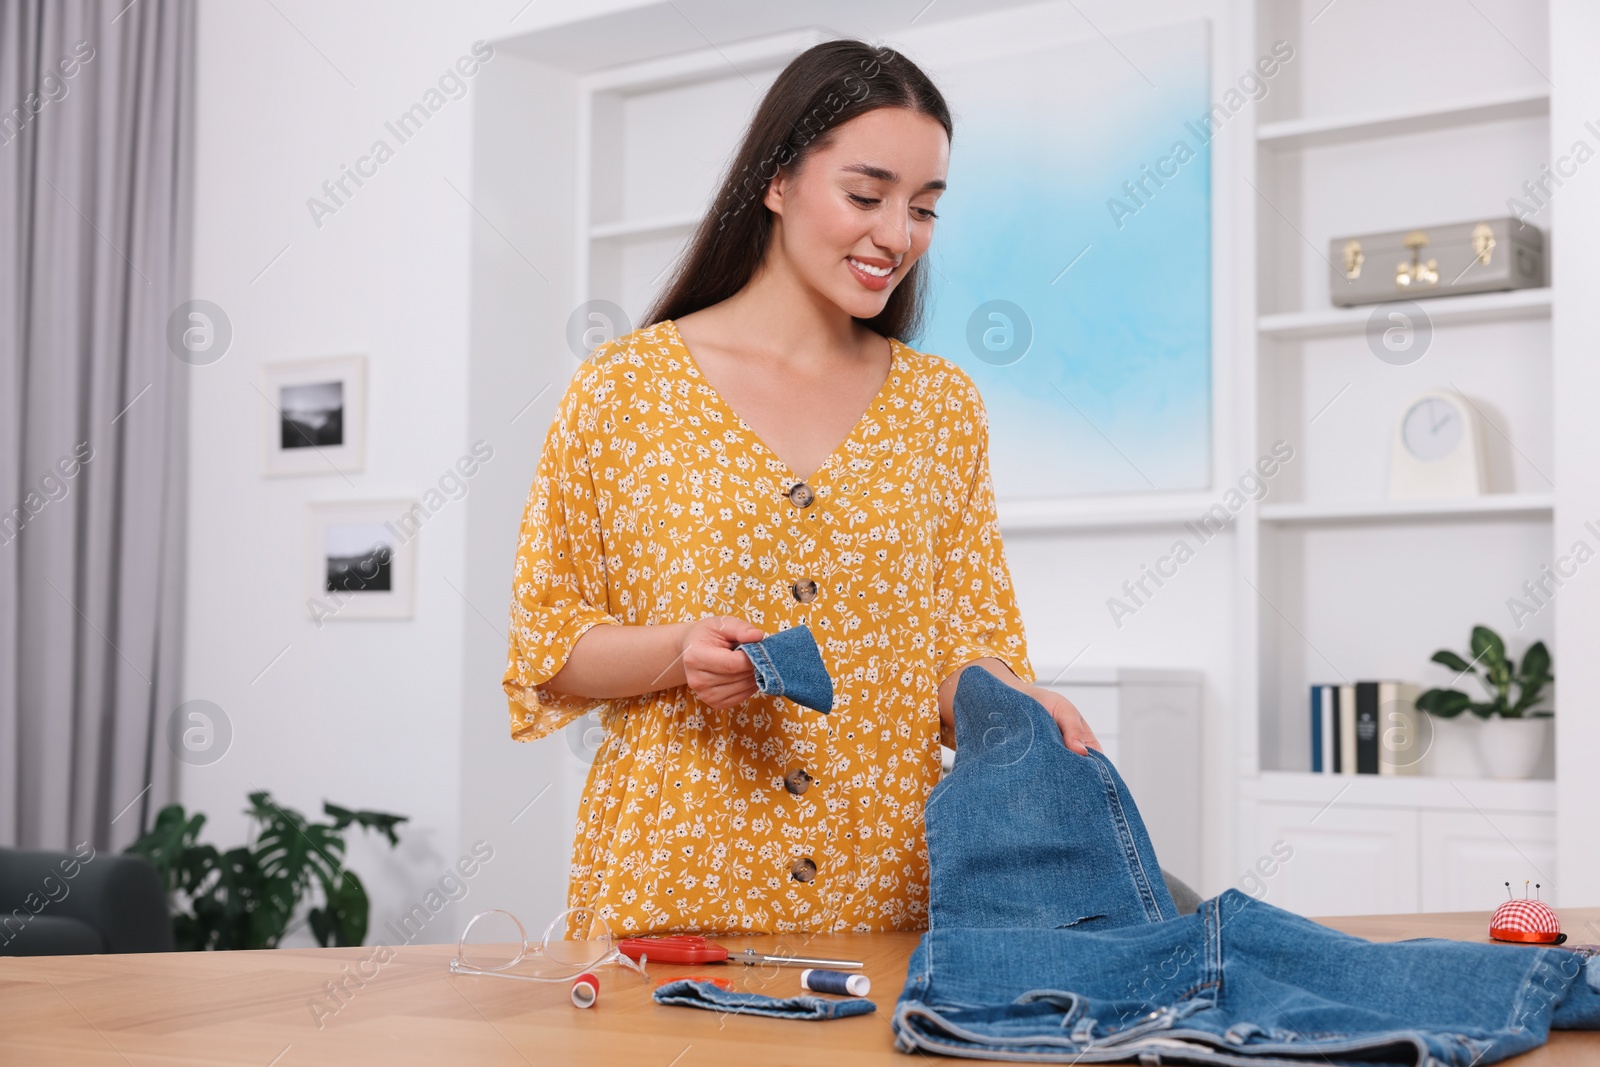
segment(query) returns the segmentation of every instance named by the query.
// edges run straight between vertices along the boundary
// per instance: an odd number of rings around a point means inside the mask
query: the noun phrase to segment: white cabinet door
[[[1542,883],[1541,897],[1548,903],[1555,903],[1553,889],[1556,872],[1555,816],[1528,813],[1423,811],[1421,815],[1421,911],[1491,911],[1508,898],[1505,882],[1510,881],[1516,898],[1524,895],[1524,878],[1529,882],[1527,895],[1534,896],[1532,883]]]
[[[1233,884],[1265,901],[1309,917],[1418,911],[1419,899],[1416,848],[1418,826],[1417,811],[1362,807],[1335,802],[1331,805],[1257,802],[1254,833],[1241,842],[1243,868]]]

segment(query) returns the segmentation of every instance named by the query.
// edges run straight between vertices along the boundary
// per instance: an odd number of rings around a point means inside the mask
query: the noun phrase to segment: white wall
[[[567,775],[577,766],[560,735],[527,744],[510,741],[507,701],[500,682],[506,663],[506,610],[521,514],[543,440],[567,379],[577,364],[561,336],[572,293],[571,224],[575,189],[569,169],[551,163],[576,151],[576,85],[570,74],[518,57],[508,49],[486,77],[476,119],[473,200],[491,220],[475,219],[468,416],[471,437],[494,442],[497,458],[467,501],[465,597],[483,606],[488,621],[472,618],[464,635],[462,829],[464,841],[488,840],[497,850],[479,881],[484,900],[541,924],[564,907],[575,809],[562,801],[573,791]]]
[[[409,814],[397,853],[355,831],[349,860],[370,888],[374,942],[382,922],[411,907],[471,843],[461,836],[462,761],[463,647],[505,646],[485,625],[504,631],[506,595],[466,604],[465,516],[489,483],[525,484],[535,458],[524,440],[492,438],[497,455],[470,484],[470,494],[431,517],[420,534],[416,617],[407,621],[329,621],[320,629],[306,612],[303,571],[308,501],[420,495],[469,448],[468,387],[474,211],[460,194],[472,189],[473,117],[484,83],[512,61],[497,55],[403,146],[383,127],[420,98],[472,44],[619,5],[604,0],[476,3],[219,3],[204,2],[199,11],[194,293],[223,307],[236,333],[226,357],[194,374],[185,695],[219,704],[235,732],[228,755],[210,766],[182,768],[180,799],[210,817],[204,838],[224,848],[243,841],[245,793],[256,787],[312,816],[324,801]],[[252,384],[261,362],[343,352],[368,354],[370,410],[366,470],[358,474],[266,479],[261,474],[257,424],[265,403]],[[315,224],[305,202],[382,137],[396,152],[335,214]],[[450,942],[458,933],[456,919],[442,915],[419,939]],[[528,266],[507,257],[507,282],[525,284]],[[525,416],[520,425],[542,429],[549,407]],[[470,670],[498,675],[499,665],[472,660]],[[494,726],[506,737],[503,711]]]

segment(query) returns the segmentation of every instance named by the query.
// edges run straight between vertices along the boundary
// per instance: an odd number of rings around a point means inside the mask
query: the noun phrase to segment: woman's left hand
[[[1070,700],[1054,690],[1021,682],[1002,660],[986,657],[968,662],[964,667],[981,666],[1007,685],[1026,693],[1041,704],[1061,729],[1063,741],[1067,748],[1081,755],[1086,755],[1089,747],[1105,753],[1103,748],[1084,718]],[[943,742],[953,748],[955,736],[953,703],[960,673],[957,669],[939,687],[939,704]]]
[[[1069,749],[1081,755],[1087,755],[1088,747],[1104,753],[1103,748],[1086,721],[1072,702],[1058,692],[1039,686],[1017,686],[1041,704],[1050,714],[1062,731],[1063,741]]]

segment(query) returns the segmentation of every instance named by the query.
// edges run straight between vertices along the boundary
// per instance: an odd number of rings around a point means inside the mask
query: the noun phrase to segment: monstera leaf
[[[298,909],[310,899],[305,918],[320,945],[362,945],[369,923],[369,901],[362,881],[343,865],[347,848],[343,833],[353,824],[384,835],[393,847],[399,843],[395,828],[408,817],[373,811],[356,811],[325,802],[324,809],[333,823],[309,822],[300,812],[276,804],[266,791],[249,793],[250,806],[245,811],[258,827],[252,843],[222,852],[197,840],[207,816],[186,813],[180,804],[167,805],[159,812],[152,828],[126,850],[149,858],[161,874],[168,893],[176,948],[184,950],[275,948],[289,928]]]
[[[369,902],[363,886],[353,871],[345,870],[335,880],[324,886],[325,907],[311,909],[308,916],[311,928],[319,943],[326,948],[330,945],[340,947],[363,945],[369,919]]]
[[[352,811],[330,803],[324,803],[324,812],[334,819],[333,830],[342,830],[352,823],[357,823],[368,829],[376,830],[386,836],[392,846],[399,843],[393,828],[401,822],[408,821],[406,817],[371,811]]]

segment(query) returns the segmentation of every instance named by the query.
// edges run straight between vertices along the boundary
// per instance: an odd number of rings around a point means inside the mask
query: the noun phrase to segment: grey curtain
[[[174,793],[174,756],[164,734],[179,691],[188,364],[174,357],[167,340],[169,317],[187,296],[195,17],[192,0],[0,0],[0,846],[123,848]]]

